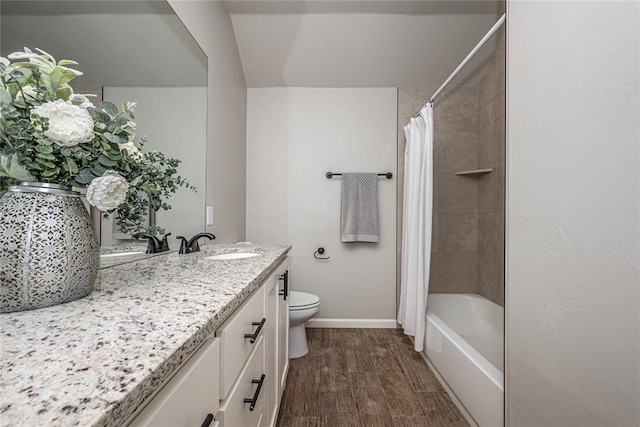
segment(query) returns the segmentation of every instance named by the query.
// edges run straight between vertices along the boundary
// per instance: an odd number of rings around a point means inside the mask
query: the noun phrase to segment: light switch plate
[[[213,207],[211,206],[207,206],[206,209],[206,225],[209,226],[213,225]]]

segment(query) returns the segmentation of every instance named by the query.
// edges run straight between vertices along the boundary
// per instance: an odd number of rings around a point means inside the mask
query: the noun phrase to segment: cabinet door
[[[160,391],[131,423],[129,427],[165,427],[188,426],[201,426],[206,419],[208,420],[215,416],[219,406],[220,339],[210,338],[196,353]],[[213,420],[209,425],[213,427],[218,424]]]
[[[245,363],[249,355],[257,345],[257,338],[261,337],[264,333],[264,329],[268,324],[264,309],[265,298],[263,285],[216,331],[216,336],[221,338],[221,374],[220,382],[222,399],[226,398],[242,367]],[[256,334],[256,339],[247,338]]]
[[[278,303],[278,366],[277,370],[278,374],[278,401],[280,401],[286,382],[289,364],[288,350],[289,342],[289,300],[290,276],[287,270],[281,272],[283,279],[278,281],[279,294]]]
[[[238,380],[235,382],[226,399],[223,401],[218,413],[222,427],[262,427],[265,419],[264,414],[265,403],[264,398],[264,388],[266,379],[268,375],[264,370],[264,336],[260,336],[256,344],[257,346],[251,354],[247,362],[240,373]]]
[[[269,277],[265,283],[266,291],[266,304],[267,318],[269,321],[266,326],[265,339],[265,371],[267,374],[265,381],[265,425],[270,427],[275,426],[278,406],[280,398],[279,389],[278,362],[278,353],[279,349],[277,340],[278,328],[279,288],[278,279],[278,275],[275,273]]]

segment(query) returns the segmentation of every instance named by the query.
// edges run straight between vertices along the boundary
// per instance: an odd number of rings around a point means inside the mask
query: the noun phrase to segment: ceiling
[[[401,85],[440,85],[493,25],[498,18],[498,1],[335,1],[268,1],[229,0],[225,3],[230,13],[248,87],[391,87]],[[480,67],[496,43],[492,39],[454,82],[474,84],[474,70]]]

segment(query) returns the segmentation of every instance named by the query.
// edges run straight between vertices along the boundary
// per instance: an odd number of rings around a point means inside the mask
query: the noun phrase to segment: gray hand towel
[[[341,196],[341,242],[379,242],[377,182],[377,173],[343,173],[342,177]]]

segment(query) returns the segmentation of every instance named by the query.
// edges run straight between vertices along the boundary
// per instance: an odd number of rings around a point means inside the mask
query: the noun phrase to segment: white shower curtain
[[[406,143],[405,155],[402,246],[401,279],[401,292],[397,322],[402,325],[406,334],[414,337],[414,349],[422,352],[424,345],[426,306],[427,302],[430,268],[433,202],[433,144],[434,136],[432,103],[428,103],[420,112],[419,117],[413,118],[404,128]]]

